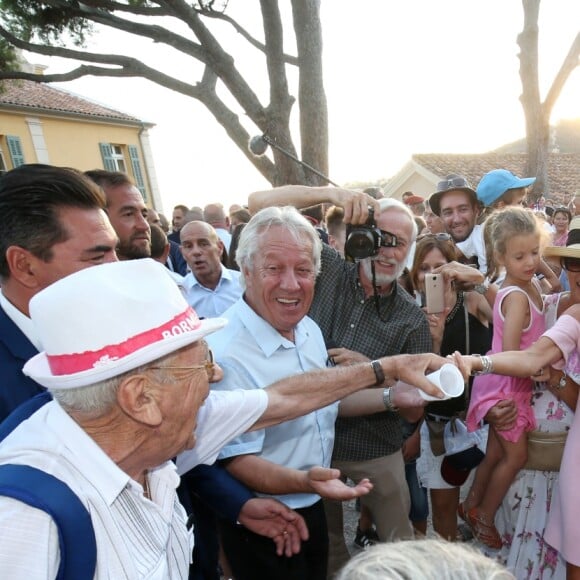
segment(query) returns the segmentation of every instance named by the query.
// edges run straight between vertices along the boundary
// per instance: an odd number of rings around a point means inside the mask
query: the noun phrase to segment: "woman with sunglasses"
[[[426,234],[418,240],[410,277],[416,293],[420,298],[425,292],[425,274],[435,271],[442,273],[445,281],[444,302],[445,310],[438,314],[427,314],[433,339],[433,351],[445,356],[458,350],[463,353],[486,353],[491,345],[491,331],[489,325],[493,312],[483,296],[476,292],[460,292],[445,273],[446,268],[457,270],[457,250],[448,233]],[[454,417],[464,412],[468,406],[465,394],[457,398],[427,404],[425,422],[421,429],[421,455],[418,460],[417,471],[422,485],[430,490],[434,530],[441,536],[454,541],[457,536],[457,522],[456,511],[459,503],[460,487],[444,480],[441,474],[441,465],[443,461],[442,437],[437,437],[436,431],[442,435],[444,426]],[[464,266],[468,273],[479,277],[479,284],[483,283],[483,275],[477,269]]]

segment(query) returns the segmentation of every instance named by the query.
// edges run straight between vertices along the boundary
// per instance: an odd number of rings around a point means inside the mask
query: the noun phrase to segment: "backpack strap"
[[[57,580],[93,579],[96,566],[96,541],[94,531],[89,513],[76,494],[61,480],[41,470],[26,465],[0,464],[0,494],[15,499],[46,512],[52,517],[57,527],[61,557]]]

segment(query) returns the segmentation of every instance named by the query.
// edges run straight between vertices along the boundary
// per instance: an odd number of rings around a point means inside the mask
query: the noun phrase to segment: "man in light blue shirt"
[[[239,281],[240,273],[234,270],[229,270],[222,265],[221,258],[224,248],[223,243],[212,226],[204,222],[198,221],[191,221],[180,230],[181,246],[181,252],[189,267],[191,272],[184,277],[183,285],[185,289],[187,302],[203,317],[218,317],[241,297],[242,291]]]
[[[224,371],[224,380],[215,388],[229,390],[238,388],[261,389],[276,380],[326,366],[328,356],[320,329],[307,315],[313,297],[315,280],[320,266],[321,244],[316,231],[294,208],[270,208],[257,214],[244,229],[237,252],[237,259],[242,271],[240,281],[245,295],[221,315],[230,322],[210,343],[214,356]],[[275,426],[235,438],[222,452],[220,457],[227,460],[229,469],[252,489],[272,494],[304,516],[310,532],[310,539],[304,543],[301,553],[291,558],[280,558],[260,538],[240,526],[226,522],[220,522],[224,547],[236,577],[306,578],[323,580],[326,576],[328,540],[324,510],[320,497],[305,480],[289,486],[289,479],[277,479],[269,476],[271,464],[305,472],[316,465],[328,467],[331,459],[338,404],[334,404],[279,426]],[[256,458],[267,461],[256,464]]]
[[[211,344],[214,356],[224,371],[224,380],[215,388],[229,390],[243,388],[248,390],[264,388],[274,381],[297,374],[325,367],[328,356],[319,327],[309,317],[305,317],[295,326],[293,342],[284,337],[242,299],[224,313],[229,322]],[[334,424],[337,416],[338,402],[327,407],[286,423],[244,435],[231,441],[220,455],[221,459],[249,454],[256,454],[276,464],[300,470],[317,465],[328,467],[330,463],[334,439]],[[315,504],[320,498],[317,494],[311,493],[280,494],[272,494],[291,508],[303,508]]]

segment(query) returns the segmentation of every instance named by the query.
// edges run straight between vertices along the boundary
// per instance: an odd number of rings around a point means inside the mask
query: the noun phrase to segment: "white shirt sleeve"
[[[46,512],[30,506],[12,498],[1,496],[0,501],[0,577],[13,580],[52,580],[56,578],[60,561],[60,553],[58,545],[58,534],[56,526],[53,520]]]
[[[235,437],[249,429],[264,413],[268,404],[268,395],[263,389],[255,390],[240,390],[223,392],[219,391],[212,391],[199,411],[196,433],[196,444],[193,449],[184,451],[178,456],[176,461],[178,473],[181,475],[199,464],[210,464],[214,463],[222,447]]]

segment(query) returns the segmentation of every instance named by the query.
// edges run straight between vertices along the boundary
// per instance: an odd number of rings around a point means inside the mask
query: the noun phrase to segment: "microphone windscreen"
[[[249,150],[256,156],[261,156],[266,152],[268,145],[267,143],[261,135],[258,135],[251,138],[248,145]]]

